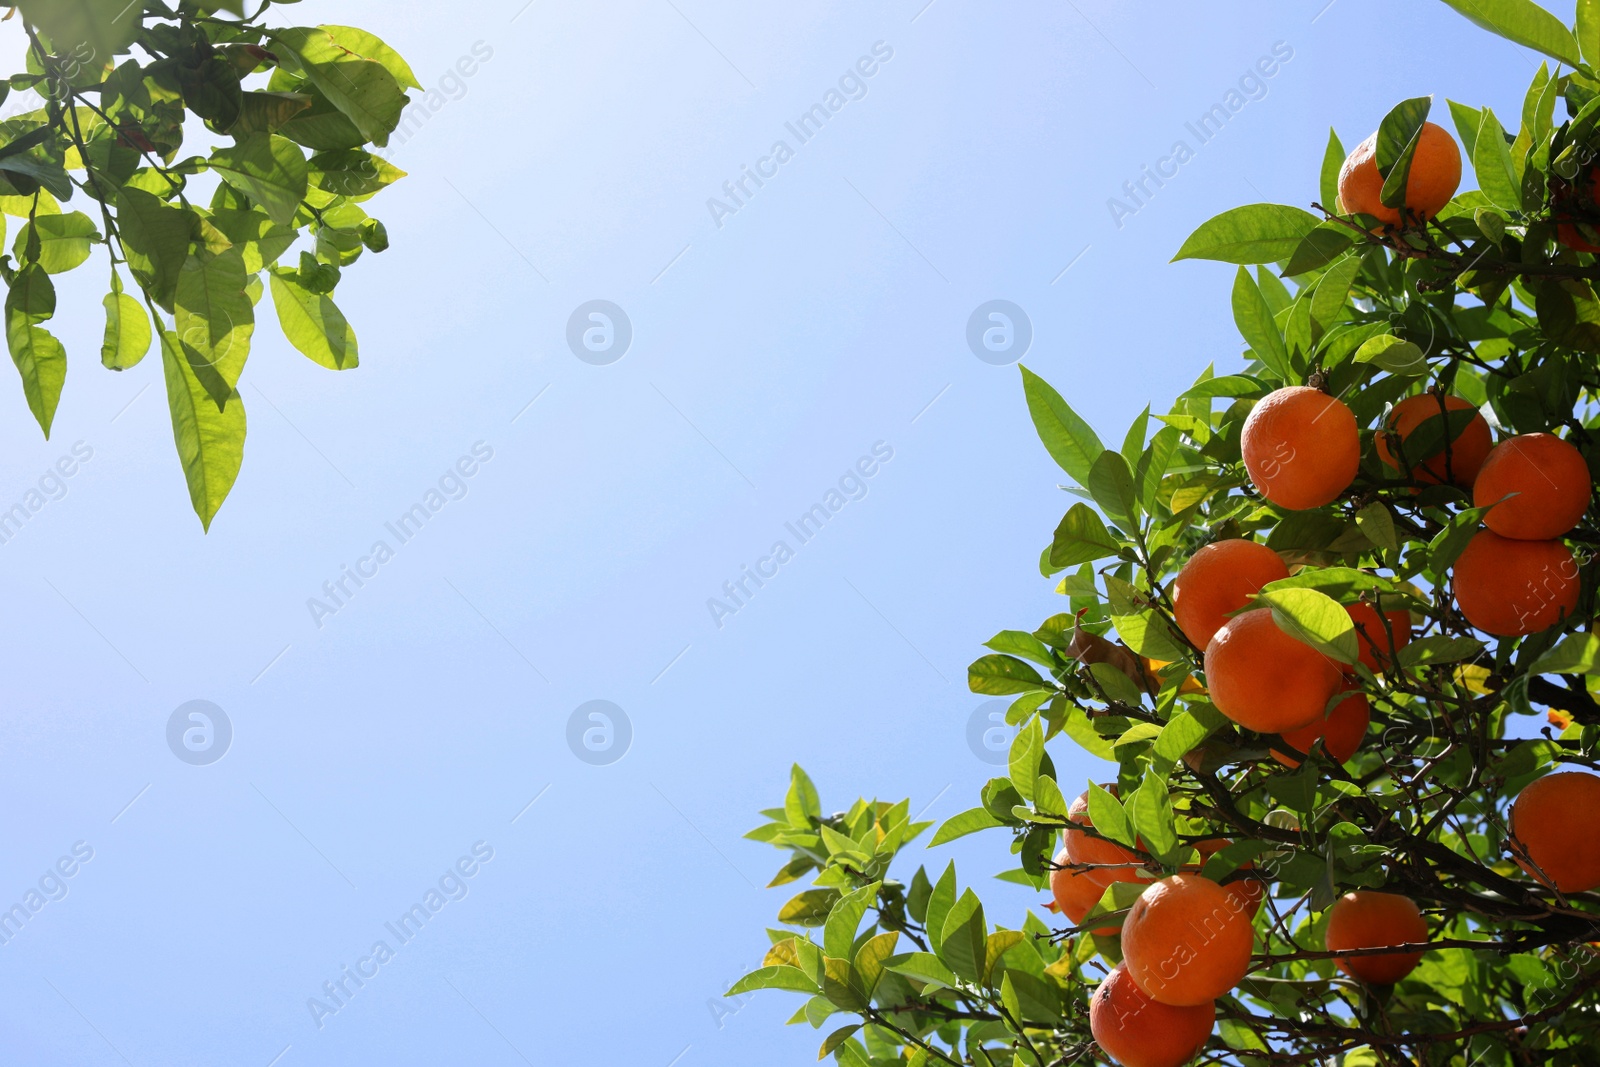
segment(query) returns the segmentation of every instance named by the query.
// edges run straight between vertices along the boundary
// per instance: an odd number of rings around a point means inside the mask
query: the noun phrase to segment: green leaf
[[[1423,126],[1431,107],[1431,97],[1419,97],[1402,101],[1390,110],[1380,124],[1375,147],[1375,160],[1379,174],[1385,178],[1380,195],[1381,203],[1392,208],[1401,208],[1404,204],[1411,163]]]
[[[359,148],[339,151],[318,153],[309,162],[312,183],[318,188],[335,195],[356,198],[367,197],[405,177],[406,173],[380,157]]]
[[[988,695],[1009,695],[1051,688],[1032,666],[1012,656],[995,654],[983,656],[968,667],[969,688],[971,692]]]
[[[834,905],[842,896],[836,888],[813,888],[798,894],[783,905],[778,915],[779,921],[787,924],[809,927],[824,926]]]
[[[1072,506],[1057,527],[1049,551],[1049,563],[1057,569],[1073,567],[1116,554],[1120,549],[1120,543],[1113,538],[1097,514],[1083,502]]]
[[[1374,501],[1358,511],[1355,518],[1358,527],[1365,536],[1375,545],[1392,551],[1398,548],[1398,540],[1392,514],[1382,501]]]
[[[1350,248],[1356,238],[1345,226],[1330,221],[1320,224],[1306,235],[1296,247],[1283,269],[1284,277],[1293,277],[1319,269],[1332,262]]]
[[[229,135],[242,139],[257,134],[276,132],[298,115],[312,107],[312,97],[307,94],[287,92],[247,91],[241,95],[238,116],[227,129]]]
[[[997,652],[1015,655],[1026,658],[1040,664],[1048,669],[1055,665],[1049,648],[1037,637],[1024,631],[1002,631],[986,642],[986,646]]]
[[[1156,756],[1170,762],[1175,762],[1204,742],[1209,736],[1226,723],[1226,718],[1210,704],[1195,704],[1173,716],[1165,725],[1155,742],[1154,749]]]
[[[856,954],[852,962],[852,970],[859,981],[863,993],[868,997],[872,995],[882,974],[884,962],[893,954],[898,942],[899,932],[891,930],[876,935],[866,940]]]
[[[956,974],[972,982],[981,982],[986,963],[987,931],[982,905],[975,893],[969,888],[963,892],[946,917],[937,956]]]
[[[1490,107],[1482,110],[1480,124],[1473,145],[1471,159],[1480,189],[1497,207],[1507,211],[1521,211],[1520,183],[1504,129]]]
[[[1102,836],[1129,847],[1135,847],[1135,834],[1130,821],[1122,805],[1115,796],[1099,785],[1092,782],[1088,786],[1088,814],[1094,829]]]
[[[1318,330],[1319,334],[1343,319],[1351,287],[1361,268],[1362,260],[1360,256],[1352,254],[1332,265],[1319,280],[1314,291],[1310,307],[1310,315]]]
[[[1413,342],[1403,340],[1390,333],[1368,339],[1355,353],[1354,360],[1358,363],[1371,363],[1394,375],[1419,376],[1427,372],[1427,362],[1422,350]]]
[[[296,27],[270,32],[269,38],[275,51],[302,74],[372,143],[385,147],[408,101],[400,80],[381,62],[361,58],[342,48],[327,28]]]
[[[255,275],[264,268],[272,265],[294,244],[300,233],[291,225],[275,223],[263,212],[254,208],[215,210],[207,219],[241,254],[247,274]]]
[[[1570,635],[1559,644],[1536,659],[1529,669],[1529,674],[1600,674],[1600,634],[1591,632]]]
[[[1237,264],[1271,263],[1287,259],[1306,235],[1321,221],[1301,208],[1274,204],[1254,204],[1229,210],[1203,223],[1183,244],[1173,261],[1194,258],[1217,260]]]
[[[1272,390],[1272,386],[1259,378],[1241,374],[1205,379],[1181,394],[1181,398],[1237,397],[1259,398],[1265,396]]]
[[[880,883],[874,882],[842,897],[833,906],[824,925],[824,950],[827,955],[840,959],[849,959],[857,930],[866,911],[876,898]]]
[[[1026,799],[1033,799],[1035,781],[1040,771],[1044,752],[1044,738],[1040,718],[1035,714],[1013,739],[1009,755],[1009,776],[1018,793]]]
[[[925,927],[930,945],[937,951],[945,921],[956,900],[956,874],[953,860],[947,866],[934,886],[927,903]]]
[[[118,227],[131,270],[155,303],[170,311],[179,275],[187,259],[193,217],[180,209],[166,206],[157,196],[132,187],[125,187],[118,192]]]
[[[1600,62],[1600,0],[1577,0],[1576,9],[1576,37],[1582,56],[1592,67]]]
[[[1130,705],[1137,705],[1141,703],[1144,695],[1137,685],[1119,668],[1107,662],[1089,664],[1090,673],[1104,691],[1108,700],[1121,702]]]
[[[48,440],[66,372],[66,353],[60,341],[38,325],[54,316],[56,305],[56,296],[53,284],[42,266],[35,263],[26,266],[16,273],[5,303],[7,341],[11,356],[21,376],[28,405]]]
[[[1413,667],[1428,664],[1450,663],[1474,659],[1484,651],[1484,645],[1474,639],[1441,635],[1433,635],[1414,640],[1398,651],[1397,660],[1402,667]]]
[[[424,89],[410,67],[398,52],[370,32],[347,26],[323,24],[317,28],[330,36],[336,46],[361,58],[379,63],[391,74],[402,87],[420,90]]]
[[[274,305],[284,335],[296,349],[323,367],[335,370],[351,369],[359,364],[358,345],[354,330],[330,297],[310,291],[299,283],[299,273],[275,267],[269,275]]]
[[[20,228],[14,244],[13,253],[19,262],[26,262],[30,257],[25,253],[36,234],[39,244],[38,263],[49,274],[65,273],[79,266],[89,258],[93,243],[102,240],[90,217],[80,212],[75,211],[68,214],[41,215]]]
[[[934,847],[978,831],[1005,825],[984,807],[976,807],[963,812],[951,818],[941,825],[930,842],[928,847]]]
[[[1049,453],[1062,469],[1081,485],[1087,485],[1092,464],[1105,449],[1095,432],[1067,403],[1054,388],[1027,368],[1020,365],[1028,409],[1040,438]]]
[[[1111,740],[1099,734],[1083,709],[1075,706],[1068,706],[1063,731],[1089,753],[1101,759],[1112,760],[1116,758],[1113,744]],[[1133,696],[1138,700],[1138,695],[1136,691]]]
[[[1134,477],[1137,500],[1148,511],[1153,509],[1160,493],[1161,484],[1168,471],[1181,439],[1180,433],[1172,427],[1162,426],[1153,436],[1134,466]]]
[[[1065,820],[1068,816],[1068,804],[1057,783],[1049,774],[1041,774],[1034,780],[1034,809],[1042,815],[1053,815]]]
[[[249,354],[255,323],[254,308],[246,289],[248,279],[240,253],[232,251],[207,258],[192,254],[180,273],[175,292],[175,335],[195,374],[216,402],[224,403],[235,388]]]
[[[1341,663],[1354,664],[1359,655],[1357,636],[1350,616],[1340,604],[1325,594],[1311,588],[1290,588],[1263,592],[1256,597],[1257,601],[1270,606],[1275,622],[1286,633]]]
[[[1536,50],[1574,67],[1581,65],[1582,59],[1578,43],[1564,24],[1552,14],[1530,0],[1443,0],[1447,4],[1476,24],[1516,43]]]
[[[286,225],[293,221],[308,188],[308,167],[302,149],[288,138],[276,134],[255,133],[234,145],[215,148],[207,162],[227,183],[261,207],[273,221]]]
[[[817,1059],[820,1061],[824,1059],[860,1029],[862,1024],[857,1023],[847,1025],[836,1030],[829,1034],[820,1047]]]
[[[1120,453],[1107,449],[1102,452],[1092,465],[1086,485],[1094,499],[1111,519],[1129,533],[1138,528],[1138,508],[1131,470]]]
[[[1464,156],[1470,161],[1472,157],[1478,131],[1481,124],[1481,110],[1448,99],[1447,103],[1458,135],[1461,141]]]
[[[800,969],[796,967],[784,965],[764,967],[745,975],[726,991],[725,996],[734,996],[762,989],[781,989],[812,994],[820,992],[818,985]]]
[[[1347,567],[1305,567],[1289,578],[1276,580],[1263,587],[1263,591],[1268,592],[1289,589],[1316,589],[1336,599],[1345,599],[1354,593],[1371,590],[1392,591],[1395,585],[1389,580],[1369,572]]]
[[[150,321],[144,308],[135,298],[123,292],[120,278],[113,272],[111,290],[102,301],[107,315],[101,355],[103,364],[106,368],[119,371],[128,369],[138,364],[148,352],[153,338]]]
[[[1493,505],[1483,507],[1469,508],[1456,513],[1442,531],[1434,537],[1429,546],[1428,567],[1434,575],[1443,576],[1447,573],[1479,530],[1479,525]]]
[[[918,951],[895,958],[885,964],[886,970],[923,982],[935,983],[947,987],[955,987],[960,980],[934,953]]]
[[[1237,327],[1254,354],[1277,376],[1286,379],[1291,371],[1289,357],[1282,335],[1274,321],[1273,313],[1247,268],[1241,266],[1237,272],[1232,292],[1232,310]]]
[[[1331,212],[1342,213],[1338,200],[1338,178],[1346,155],[1336,131],[1330,126],[1328,143],[1325,149],[1320,175],[1319,188],[1322,206]]]
[[[819,796],[811,779],[797,763],[791,767],[791,780],[785,803],[785,816],[791,827],[808,830],[822,814]]]
[[[1136,833],[1146,852],[1167,861],[1179,848],[1174,814],[1167,785],[1161,776],[1150,770],[1146,774],[1140,786],[1129,799],[1126,807]]]
[[[178,338],[165,328],[160,328],[164,375],[175,441],[193,506],[206,531],[233,486],[240,469],[247,427],[244,407],[235,389],[222,403],[213,399],[196,376]]]
[[[83,61],[97,66],[110,63],[116,54],[125,50],[138,30],[143,13],[143,3],[130,0],[17,0],[24,19],[49,37],[58,55],[84,57]]]

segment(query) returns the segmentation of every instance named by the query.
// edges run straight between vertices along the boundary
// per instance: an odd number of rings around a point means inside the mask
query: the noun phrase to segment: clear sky
[[[0,717],[0,908],[44,883],[53,896],[0,951],[0,1022],[9,1061],[28,1065],[588,1063],[699,1067],[813,1062],[820,1033],[781,1026],[800,998],[772,992],[723,1006],[719,994],[759,960],[786,889],[762,891],[780,856],[740,837],[781,797],[791,760],[810,769],[831,811],[866,792],[944,817],[971,805],[992,769],[969,749],[965,667],[997,629],[1033,627],[1058,607],[1035,562],[1068,501],[1022,405],[1016,348],[1112,441],[1148,400],[1162,409],[1211,361],[1230,367],[1241,349],[1228,307],[1231,267],[1167,261],[1197,223],[1240,202],[1310,203],[1330,123],[1352,147],[1398,99],[1434,92],[1515,116],[1537,61],[1436,3],[1365,0],[1151,4],[881,0],[756,6],[719,0],[307,0],[275,17],[368,27],[407,55],[436,106],[390,157],[412,176],[371,203],[394,247],[347,270],[339,301],[361,334],[362,367],[335,375],[298,356],[266,322],[240,386],[251,425],[243,473],[208,537],[190,512],[154,358],[119,376],[98,367],[103,265],[63,279],[58,322],[72,366],[50,442],[42,441],[14,377],[0,385],[0,509],[41,484],[55,494],[0,551],[7,713]],[[1031,895],[988,879],[1009,864],[1002,838],[983,836],[926,855],[987,888],[991,919],[1018,923]],[[179,760],[167,740],[174,711],[196,699],[221,707],[233,732],[225,756],[205,766]],[[1012,302],[1013,351],[979,359],[966,337],[974,310],[996,299]],[[393,555],[336,603],[322,592],[382,541]],[[404,943],[387,929],[443,880],[442,907]],[[372,975],[335,1013],[307,1007],[348,968]],[[404,543],[387,528],[436,489],[443,505]],[[1233,101],[1225,126],[1203,143],[1189,124]],[[1064,781],[1104,773],[1059,745]],[[609,700],[612,749],[588,707]],[[8,62],[21,52],[12,22],[0,28]],[[1169,175],[1128,200],[1146,167]],[[789,530],[818,503],[826,524]]]

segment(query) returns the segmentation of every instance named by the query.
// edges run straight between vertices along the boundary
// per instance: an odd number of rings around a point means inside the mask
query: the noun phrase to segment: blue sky
[[[807,766],[832,809],[866,792],[944,817],[970,805],[991,769],[968,749],[965,667],[997,629],[1034,626],[1058,607],[1035,562],[1068,501],[1027,420],[1017,369],[979,360],[965,340],[972,311],[995,299],[1023,308],[1033,335],[1025,359],[1113,441],[1147,401],[1163,407],[1211,361],[1228,367],[1241,349],[1227,306],[1231,267],[1166,261],[1196,224],[1239,202],[1310,203],[1330,123],[1354,146],[1398,99],[1429,93],[1515,114],[1537,61],[1437,4],[1232,2],[1163,10],[1091,0],[990,4],[956,0],[756,6],[698,0],[521,0],[445,5],[407,0],[307,0],[276,17],[368,27],[406,54],[438,107],[390,157],[412,176],[372,203],[394,246],[347,271],[339,300],[361,335],[362,367],[337,375],[310,364],[264,324],[240,387],[251,424],[243,473],[208,537],[190,513],[154,359],[118,376],[97,367],[103,265],[64,279],[57,323],[72,365],[51,441],[42,441],[14,382],[0,391],[0,508],[20,499],[80,443],[73,475],[0,551],[8,714],[0,719],[0,905],[21,899],[64,856],[75,873],[0,954],[0,1019],[13,1060],[35,1064],[388,1064],[570,1062],[615,1058],[659,1067],[813,1062],[818,1033],[781,1026],[799,1000],[765,993],[719,1018],[707,1005],[758,960],[785,890],[762,891],[779,854],[739,838],[782,794],[791,760]],[[233,730],[224,758],[195,767],[167,748],[168,719],[193,699],[221,707]],[[623,309],[633,336],[620,360],[596,366],[568,348],[568,319],[597,299]],[[609,765],[582,761],[568,745],[570,716],[597,699],[625,713],[632,743]],[[317,1019],[306,1005],[384,939],[395,953],[343,1008]],[[980,884],[1009,864],[1002,839],[977,838],[926,855]],[[393,555],[330,615],[307,606],[382,540]],[[444,880],[450,900],[402,947],[385,928]],[[706,606],[749,567],[776,571],[729,616]],[[386,528],[434,489],[448,501],[404,544]],[[836,488],[842,505],[805,544],[786,528]],[[1128,214],[1108,204],[1149,168],[1171,175]],[[1017,923],[1031,895],[993,883],[991,918]],[[1233,92],[1240,106],[1204,144],[1188,127]],[[833,92],[841,105],[804,143],[787,128]],[[748,168],[768,174],[729,215],[726,191]],[[1054,755],[1073,782],[1099,771],[1064,745]],[[0,29],[7,59],[21,54],[14,22]]]

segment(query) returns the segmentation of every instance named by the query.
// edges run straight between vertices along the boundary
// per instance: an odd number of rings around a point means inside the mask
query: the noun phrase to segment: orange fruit
[[[1518,795],[1511,809],[1511,831],[1518,848],[1512,848],[1513,856],[1528,874],[1564,893],[1584,892],[1600,886],[1600,837],[1593,828],[1594,813],[1600,809],[1600,776],[1574,771],[1547,774],[1526,786]]]
[[[1324,718],[1320,718],[1305,726],[1281,735],[1282,741],[1298,753],[1309,753],[1316,741],[1322,740],[1325,752],[1333,759],[1341,764],[1346,762],[1357,752],[1370,724],[1370,702],[1354,685],[1346,685],[1346,690],[1357,694],[1341,699]],[[1274,746],[1271,754],[1280,763],[1290,768],[1299,768],[1301,759]]]
[[[1220,885],[1197,874],[1178,873],[1153,883],[1134,904],[1123,923],[1122,945],[1125,963],[1135,982],[1153,999],[1170,1006],[1204,1005],[1234,988],[1248,971],[1255,938],[1250,916]]]
[[[1125,964],[1118,964],[1095,990],[1090,1002],[1090,1031],[1103,1052],[1124,1067],[1179,1067],[1192,1059],[1206,1044],[1214,1024],[1215,1007],[1213,1002],[1181,1007],[1167,1005],[1151,999],[1132,979]]]
[[[1382,619],[1374,605],[1361,601],[1346,608],[1356,629],[1360,662],[1375,673],[1381,673],[1392,664],[1393,654],[1410,643],[1412,626],[1409,610],[1384,611]]]
[[[1594,213],[1600,201],[1600,167],[1592,167],[1580,184],[1556,180],[1551,182],[1552,205],[1555,209],[1554,217],[1557,222],[1557,240],[1564,245],[1580,252],[1600,253],[1600,246],[1589,241],[1577,224],[1581,222],[1595,229]]]
[[[1264,900],[1265,890],[1263,883],[1253,877],[1241,877],[1222,884],[1222,888],[1234,901],[1239,910],[1245,913],[1252,919],[1258,914]],[[1200,873],[1204,865],[1214,854],[1232,843],[1229,839],[1218,838],[1198,842],[1194,845],[1200,854],[1201,865],[1184,866],[1181,870],[1187,873]],[[1256,865],[1252,862],[1243,865],[1242,870],[1254,870]]]
[[[1293,386],[1276,390],[1254,405],[1242,428],[1241,453],[1252,482],[1265,499],[1285,509],[1301,510],[1319,507],[1335,500],[1349,487],[1358,472],[1360,455],[1359,433],[1353,412],[1341,401],[1309,387]]]
[[[1078,926],[1103,894],[1105,886],[1091,878],[1089,872],[1079,872],[1064,867],[1071,862],[1064,847],[1055,858],[1056,868],[1050,873],[1050,886],[1054,900],[1060,912],[1068,918],[1074,926]],[[1111,925],[1092,932],[1103,935],[1116,935],[1121,928],[1117,925]]]
[[[1332,906],[1325,934],[1325,946],[1330,951],[1375,948],[1427,942],[1429,936],[1428,927],[1416,903],[1403,895],[1373,891],[1355,891],[1343,895]],[[1352,977],[1369,984],[1393,984],[1408,975],[1422,959],[1423,950],[1336,958],[1337,967]]]
[[[1327,703],[1343,682],[1338,663],[1280,629],[1269,609],[1236,615],[1213,638],[1205,651],[1204,666],[1212,703],[1230,720],[1257,733],[1280,734],[1300,728],[1324,716]]]
[[[1196,648],[1203,650],[1217,631],[1227,622],[1229,614],[1250,605],[1250,598],[1269,583],[1290,577],[1288,567],[1276,552],[1264,545],[1245,539],[1226,539],[1206,545],[1195,552],[1174,580],[1172,587],[1174,614],[1180,629]]]
[[[1500,536],[1524,540],[1547,540],[1563,536],[1575,527],[1589,507],[1592,491],[1590,472],[1581,452],[1573,444],[1545,432],[1511,437],[1494,448],[1485,461],[1472,491],[1475,507],[1495,505],[1485,516],[1485,524]]]
[[[1498,637],[1522,636],[1543,631],[1577,610],[1580,590],[1578,564],[1563,542],[1514,540],[1486,530],[1476,533],[1458,559],[1454,569],[1455,600],[1460,611],[1475,628]]]
[[[1565,222],[1557,223],[1557,240],[1566,247],[1582,252],[1595,253],[1600,253],[1600,245],[1596,245],[1588,241],[1575,223]]]
[[[1413,479],[1422,484],[1436,484],[1448,481],[1465,488],[1470,488],[1492,446],[1491,428],[1481,414],[1475,415],[1449,443],[1447,449],[1442,445],[1444,433],[1439,434],[1441,448],[1430,456],[1412,455],[1405,446],[1414,433],[1427,422],[1442,418],[1449,412],[1476,410],[1469,402],[1457,396],[1427,393],[1405,398],[1391,410],[1375,440],[1377,454],[1385,465],[1403,473],[1408,462]],[[1398,435],[1405,458],[1391,448],[1390,434]]]
[[[1451,200],[1460,182],[1462,167],[1460,151],[1455,142],[1443,128],[1431,122],[1425,122],[1410,166],[1404,201],[1409,223],[1437,215]],[[1342,165],[1338,180],[1339,199],[1345,214],[1369,214],[1391,227],[1402,223],[1400,210],[1386,206],[1381,201],[1383,179],[1376,164],[1376,131],[1353,150]]]
[[[1063,830],[1063,853],[1070,862],[1080,864],[1130,864],[1140,862],[1140,857],[1133,851],[1111,841],[1091,836],[1080,831],[1068,828]],[[1104,888],[1117,881],[1148,882],[1152,879],[1141,874],[1139,868],[1123,866],[1083,872],[1086,878]],[[1091,828],[1093,824],[1088,814],[1088,795],[1087,791],[1070,802],[1068,816],[1070,822]],[[1109,790],[1115,792],[1114,784]]]

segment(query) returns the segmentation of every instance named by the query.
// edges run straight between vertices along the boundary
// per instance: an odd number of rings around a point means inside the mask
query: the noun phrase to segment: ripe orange
[[[1462,171],[1461,155],[1456,143],[1443,128],[1431,122],[1425,122],[1415,151],[1407,179],[1405,203],[1409,224],[1438,214],[1451,200],[1459,184]],[[1339,199],[1345,214],[1365,213],[1391,226],[1402,223],[1400,210],[1383,205],[1381,198],[1383,179],[1376,164],[1376,131],[1353,150],[1342,165],[1338,180]]]
[[[1414,479],[1421,484],[1436,484],[1448,481],[1465,488],[1470,488],[1492,446],[1490,425],[1481,415],[1475,415],[1459,433],[1430,457],[1413,455],[1406,446],[1415,431],[1431,420],[1442,418],[1448,412],[1475,410],[1469,402],[1457,396],[1427,393],[1406,398],[1393,408],[1375,440],[1377,454],[1385,465],[1403,473],[1408,462]],[[1390,434],[1399,435],[1405,463],[1399,453],[1391,449]]]
[[[1584,892],[1600,886],[1600,838],[1593,826],[1594,813],[1600,809],[1600,777],[1582,772],[1562,772],[1545,775],[1526,786],[1518,795],[1511,809],[1511,827],[1514,840],[1521,848],[1512,847],[1513,856],[1524,870],[1540,881],[1551,883],[1562,893]]]
[[[1050,886],[1054,900],[1061,913],[1069,919],[1074,926],[1078,926],[1103,894],[1105,886],[1092,878],[1088,872],[1078,872],[1064,867],[1071,860],[1064,847],[1054,858],[1058,868],[1051,871]],[[1109,936],[1119,932],[1120,927],[1114,924],[1092,932]]]
[[[1353,412],[1341,401],[1309,387],[1293,386],[1274,391],[1255,405],[1243,425],[1241,440],[1242,457],[1254,485],[1264,498],[1285,509],[1298,510],[1320,507],[1338,498],[1352,483],[1359,468],[1360,448],[1359,433]]]
[[[1595,253],[1600,253],[1600,245],[1596,245],[1588,241],[1574,223],[1566,222],[1557,223],[1557,240],[1566,247],[1582,252]]]
[[[1261,908],[1266,893],[1262,882],[1253,877],[1243,877],[1223,884],[1222,888],[1234,902],[1237,909],[1249,916],[1252,920]],[[1232,842],[1226,839],[1219,838],[1197,842],[1195,846],[1199,853],[1201,862],[1198,866],[1186,866],[1180,869],[1186,873],[1200,873],[1205,862]],[[1255,866],[1253,862],[1244,864],[1242,870],[1254,870]]]
[[[1509,494],[1516,494],[1493,507],[1485,517],[1485,524],[1500,536],[1525,540],[1546,540],[1561,537],[1575,527],[1589,507],[1592,491],[1590,472],[1581,452],[1567,441],[1543,432],[1512,437],[1494,448],[1485,461],[1472,494],[1475,507],[1492,506]]]
[[[1091,836],[1080,831],[1068,828],[1063,830],[1064,853],[1070,862],[1081,864],[1131,864],[1140,862],[1140,857],[1134,852],[1111,841]],[[1150,878],[1141,874],[1139,868],[1123,866],[1083,872],[1086,878],[1104,888],[1117,881],[1150,882]],[[1088,814],[1088,795],[1087,791],[1070,802],[1068,816],[1070,822],[1092,828],[1093,824]],[[1115,785],[1109,789],[1115,793]]]
[[[1427,942],[1429,935],[1427,925],[1414,901],[1402,895],[1375,891],[1357,891],[1344,894],[1332,905],[1324,942],[1329,951],[1374,948]],[[1335,963],[1344,973],[1369,984],[1393,984],[1408,975],[1422,959],[1423,950],[1338,958]]]
[[[1341,764],[1347,762],[1357,752],[1370,724],[1370,704],[1367,697],[1357,691],[1355,686],[1347,684],[1346,689],[1356,693],[1339,701],[1328,714],[1299,729],[1281,735],[1282,741],[1298,753],[1309,753],[1312,745],[1322,739],[1327,755]],[[1271,753],[1277,761],[1292,769],[1300,766],[1300,758],[1274,746]]]
[[[1589,241],[1576,223],[1583,222],[1595,229],[1594,212],[1600,201],[1600,166],[1591,168],[1580,184],[1556,180],[1551,181],[1552,204],[1555,209],[1554,217],[1557,221],[1557,240],[1564,245],[1580,252],[1600,253],[1600,246]]]
[[[1175,1006],[1202,1005],[1233,989],[1248,971],[1255,938],[1249,915],[1221,886],[1199,875],[1180,873],[1153,883],[1134,904],[1124,921],[1122,941],[1125,963],[1136,983],[1153,999]]]
[[[1356,629],[1360,662],[1376,674],[1387,670],[1393,661],[1393,654],[1410,643],[1412,626],[1409,610],[1384,611],[1382,619],[1374,606],[1363,601],[1346,607]]]
[[[1241,726],[1260,733],[1279,734],[1299,728],[1323,717],[1327,702],[1343,681],[1337,663],[1280,629],[1269,609],[1236,615],[1211,639],[1203,660],[1212,702],[1224,715]]]
[[[1125,964],[1118,964],[1097,988],[1090,1001],[1090,1023],[1092,1035],[1103,1052],[1124,1067],[1179,1067],[1193,1058],[1205,1045],[1213,1027],[1215,1014],[1214,1002],[1182,1007],[1171,1006],[1153,1000],[1140,989],[1129,974]]]
[[[1576,611],[1580,596],[1578,565],[1570,550],[1561,541],[1517,541],[1486,530],[1476,533],[1458,559],[1454,569],[1455,600],[1460,611],[1475,628],[1497,636],[1523,636],[1545,630]]]
[[[1228,614],[1250,605],[1250,598],[1268,583],[1289,577],[1289,570],[1277,553],[1264,545],[1246,539],[1227,539],[1208,544],[1194,553],[1173,582],[1172,593],[1175,619],[1183,633],[1196,648],[1204,650],[1214,634],[1227,622]]]

